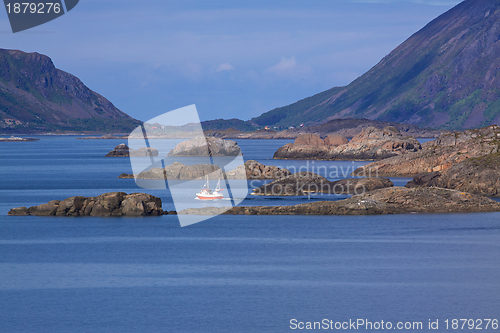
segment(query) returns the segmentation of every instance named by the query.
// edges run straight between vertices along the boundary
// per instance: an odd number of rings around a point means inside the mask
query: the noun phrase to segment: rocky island
[[[37,141],[40,139],[34,138],[25,138],[10,136],[12,137],[6,138],[0,138],[0,142],[28,142]]]
[[[159,153],[157,149],[153,148],[146,147],[142,147],[136,150],[130,148],[125,144],[123,143],[118,145],[111,151],[104,156],[107,157],[149,157],[154,156],[152,157],[158,156]]]
[[[390,126],[383,129],[372,127],[367,128],[357,135],[349,142],[344,138],[337,135],[333,136],[329,136],[324,140],[312,134],[304,134],[298,137],[294,143],[286,145],[278,149],[272,158],[279,159],[303,159],[326,160],[379,160],[418,151],[422,148],[420,144],[415,138],[404,136],[394,127]]]
[[[197,157],[210,156],[214,157],[231,156],[238,156],[242,155],[240,148],[235,141],[212,137],[200,137],[184,141],[179,144],[166,155],[169,156],[178,156]]]
[[[20,216],[25,216],[29,215],[40,216],[157,216],[169,214],[163,211],[161,199],[151,195],[143,193],[139,193],[127,194],[123,192],[110,192],[94,197],[87,197],[77,196],[68,198],[64,200],[54,200],[47,203],[35,206],[29,208],[25,207],[12,208],[7,215]]]

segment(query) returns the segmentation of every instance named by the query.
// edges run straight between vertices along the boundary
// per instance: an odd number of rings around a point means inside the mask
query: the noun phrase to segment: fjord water
[[[111,191],[146,192],[162,197],[166,211],[174,209],[168,191],[138,189],[133,180],[116,178],[119,174],[132,172],[127,158],[103,158],[121,140],[78,140],[74,137],[44,137],[38,142],[2,143],[0,149],[0,332],[289,332],[291,319],[306,322],[326,319],[343,322],[360,318],[375,322],[423,322],[423,332],[428,331],[428,320],[439,319],[440,331],[445,331],[445,319],[500,319],[500,214],[419,214],[382,216],[221,216],[181,229],[175,216],[140,218],[117,218],[13,217],[6,214],[11,207],[35,205],[76,195],[92,196]],[[272,161],[272,153],[287,141],[259,140],[241,140],[240,144],[247,159],[256,159],[266,164],[301,167],[312,161]],[[308,198],[252,198],[242,204],[292,204],[306,202]],[[352,162],[314,162],[317,165],[352,167]],[[339,199],[322,195],[321,199],[334,200]],[[405,178],[395,181],[404,185]]]

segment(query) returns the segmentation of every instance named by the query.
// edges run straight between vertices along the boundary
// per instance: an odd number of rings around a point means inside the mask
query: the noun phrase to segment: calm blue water
[[[174,208],[168,192],[138,189],[133,180],[115,178],[122,172],[132,172],[127,158],[103,158],[121,140],[77,140],[73,137],[43,137],[37,142],[0,144],[0,328],[1,332],[291,332],[289,320],[307,321],[365,319],[375,322],[422,321],[426,333],[429,320],[439,319],[440,331],[446,331],[444,320],[458,318],[500,318],[500,214],[443,214],[354,217],[331,216],[221,216],[181,229],[175,216],[143,218],[91,218],[11,217],[6,215],[10,207],[34,205],[75,195],[97,195],[108,191],[147,192],[161,197],[167,210]],[[273,161],[273,152],[287,141],[240,140],[246,159],[256,159],[267,164],[302,167],[308,161]],[[242,204],[289,204],[306,202],[307,198],[251,199]],[[315,166],[348,167],[352,162],[315,162]],[[328,200],[339,199],[327,195]]]

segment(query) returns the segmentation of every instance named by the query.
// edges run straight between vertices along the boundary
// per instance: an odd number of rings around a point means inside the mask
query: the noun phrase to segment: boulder
[[[420,150],[422,148],[419,142],[412,137],[405,137],[394,127],[390,126],[383,129],[373,127],[369,127],[365,129],[359,134],[354,137],[348,144],[342,145],[335,149],[336,159],[347,160],[377,160],[399,155],[402,155]]]
[[[26,207],[18,207],[16,208],[12,208],[8,213],[8,215],[15,216],[24,216],[29,215],[28,208]]]
[[[219,157],[226,156],[237,156],[242,155],[241,150],[235,141],[220,139],[222,138],[210,137],[202,137],[181,142],[173,149],[168,154],[168,156],[194,156],[192,157],[207,156]]]
[[[117,145],[114,149],[106,154],[105,157],[128,157],[130,149],[126,144],[122,143],[122,144]]]
[[[29,208],[23,207],[14,208],[9,211],[7,215],[27,216],[25,215],[46,216],[159,216],[163,214],[161,199],[151,195],[143,193],[139,193],[127,194],[123,192],[106,193],[96,197],[86,197],[78,196],[68,198],[62,201],[56,200],[38,206],[34,206]]]
[[[404,187],[411,188],[423,186],[428,187],[440,187],[436,185],[438,184],[438,181],[439,177],[440,179],[441,174],[438,170],[434,172],[426,173],[422,173],[417,175],[410,181]]]
[[[260,163],[254,160],[248,160],[244,164],[246,172],[246,178],[250,180],[259,179],[277,179],[289,176],[291,173],[290,171],[284,168],[280,168],[275,166],[268,166]]]
[[[143,147],[140,148],[136,150],[129,149],[129,155],[132,157],[155,157],[159,155],[159,153],[157,149],[148,147],[147,148]]]
[[[279,159],[304,159],[327,160],[377,160],[417,151],[422,148],[419,142],[412,137],[405,137],[395,128],[390,126],[383,129],[369,127],[365,129],[357,135],[349,142],[343,137],[336,135],[331,135],[323,141],[318,137],[311,134],[304,134],[298,137],[295,143],[286,145],[282,147],[274,154],[274,158]]]
[[[347,143],[347,139],[339,135],[330,135],[324,140],[315,134],[306,133],[298,136],[293,143],[287,144],[277,150],[272,158],[279,159],[330,159],[329,155],[334,147]]]
[[[317,136],[316,135],[307,133],[308,134],[302,134],[298,136],[295,140],[294,145],[319,146],[325,146],[325,144],[324,140]]]
[[[207,176],[209,176],[209,179],[219,179],[224,178],[221,170],[218,165],[208,164],[200,164],[196,165],[186,166],[181,169],[177,179],[203,179]]]
[[[416,188],[392,187],[372,191],[347,199],[336,201],[326,201],[314,202],[291,206],[244,206],[234,207],[230,209],[210,207],[194,209],[187,209],[179,212],[179,214],[208,215],[222,214],[231,215],[371,215],[394,214],[423,213],[453,213],[486,212],[500,212],[500,203],[485,197],[459,191],[439,188],[426,188],[420,187]]]
[[[466,160],[472,158],[479,158],[483,156],[500,152],[500,126],[493,125],[488,127],[480,129],[470,130],[460,133],[452,133],[442,134],[439,138],[434,141],[427,143],[422,150],[415,152],[389,158],[384,160],[371,163],[354,171],[352,175],[361,176],[372,175],[392,177],[396,177],[415,176],[419,174],[445,170]]]
[[[324,188],[323,193],[329,193],[355,195],[361,194],[370,191],[372,191],[383,188],[392,187],[394,186],[393,182],[386,178],[371,177],[367,178],[350,178],[331,182],[329,188]]]
[[[438,187],[452,189],[492,197],[500,197],[500,153],[496,153],[477,158],[469,158],[441,172],[437,171],[429,173],[425,173],[415,176],[413,180],[405,186],[410,188],[419,186],[430,187]]]
[[[325,178],[314,173],[303,171],[304,172],[299,172],[283,178],[275,180],[256,189],[251,193],[252,195],[273,196],[291,196],[306,195],[310,193],[317,193],[322,192],[323,186],[327,186],[330,182]]]
[[[324,141],[325,145],[328,146],[334,147],[346,144],[350,141],[341,135],[337,134],[331,134],[327,136],[327,137]]]
[[[135,178],[133,174],[132,174],[123,173],[119,175],[118,178],[129,179],[133,179]]]

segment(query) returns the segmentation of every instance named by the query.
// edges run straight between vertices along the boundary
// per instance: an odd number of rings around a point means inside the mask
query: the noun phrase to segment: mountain
[[[333,119],[346,118],[360,118],[413,124],[423,127],[447,129],[459,129],[480,127],[492,124],[500,124],[500,0],[466,0],[435,19],[400,45],[369,71],[345,87],[336,87],[290,105],[275,109],[251,120],[261,126],[296,126],[302,123],[307,125],[323,123]]]
[[[216,131],[221,130],[225,130],[231,128],[240,131],[245,132],[252,131],[258,129],[258,126],[249,122],[238,119],[226,119],[228,120],[220,119],[205,121],[201,123],[203,130],[212,130]]]
[[[134,119],[118,109],[108,100],[87,87],[76,77],[56,68],[50,58],[44,55],[36,53],[27,53],[16,50],[0,49],[0,133],[88,132],[129,132],[142,122]]]

